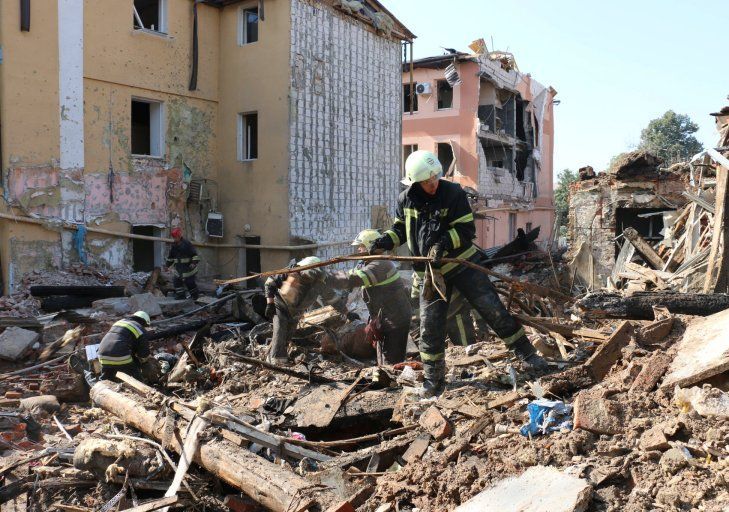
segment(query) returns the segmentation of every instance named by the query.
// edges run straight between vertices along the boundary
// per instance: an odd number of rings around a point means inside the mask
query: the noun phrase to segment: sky
[[[386,7],[417,36],[414,46],[415,58],[444,54],[443,46],[469,52],[468,43],[483,37],[490,49],[513,52],[520,70],[543,84],[555,88],[560,104],[555,106],[555,181],[560,170],[591,165],[598,171],[605,170],[612,156],[634,148],[639,143],[641,130],[652,120],[669,110],[688,115],[701,127],[695,136],[707,147],[715,146],[718,139],[713,117],[708,115],[729,104],[729,68],[726,64],[724,26],[729,10],[728,0],[643,0],[598,2],[566,0],[547,1],[538,0],[382,0]]]

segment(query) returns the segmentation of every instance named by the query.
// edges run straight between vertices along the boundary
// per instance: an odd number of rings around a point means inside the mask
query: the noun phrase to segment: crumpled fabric
[[[529,414],[529,423],[521,427],[520,432],[523,436],[528,437],[543,435],[549,432],[572,429],[572,406],[561,401],[553,401],[541,399],[533,401],[527,405],[527,410]]]
[[[88,264],[88,261],[85,249],[85,241],[87,230],[85,224],[79,223],[76,230],[73,235],[73,242],[77,251],[80,260],[84,265]]]

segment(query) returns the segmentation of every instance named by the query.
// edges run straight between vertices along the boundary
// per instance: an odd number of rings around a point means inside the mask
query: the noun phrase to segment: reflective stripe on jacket
[[[134,357],[141,361],[146,360],[150,355],[149,345],[145,338],[145,329],[137,322],[128,318],[120,320],[113,324],[108,332],[101,341],[98,353],[100,363],[103,365],[122,365],[129,364],[134,362]]]
[[[427,256],[431,248],[438,243],[443,245],[445,257],[460,259],[470,259],[478,252],[472,242],[476,233],[473,213],[466,194],[460,185],[441,179],[435,196],[428,196],[416,183],[400,194],[393,226],[386,233],[392,241],[395,248],[406,242],[412,256]],[[456,262],[442,265],[441,272],[446,275],[457,267]],[[413,266],[416,271],[424,271],[424,264],[416,262]]]

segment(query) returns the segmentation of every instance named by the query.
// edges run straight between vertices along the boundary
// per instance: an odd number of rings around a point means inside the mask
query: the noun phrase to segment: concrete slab
[[[483,491],[467,502],[455,509],[455,512],[584,512],[589,505],[592,495],[592,487],[586,480],[568,475],[552,467],[537,466],[529,468],[522,476],[502,480],[492,487]]]
[[[0,336],[0,359],[12,361],[16,361],[22,358],[40,338],[39,333],[17,327],[8,327]]]
[[[677,352],[662,383],[661,387],[673,387],[677,385],[681,387],[687,387],[700,382],[729,370],[729,336],[725,333],[729,332],[729,309],[706,317],[695,319],[687,327],[683,337],[677,347]]]
[[[140,294],[134,295],[130,298],[130,304],[132,313],[140,310],[148,313],[152,317],[158,316],[162,315],[162,310],[158,302],[159,299],[151,293],[144,293]]]
[[[115,298],[109,298],[96,300],[92,304],[92,308],[103,311],[112,315],[119,316],[127,315],[132,311],[132,307],[130,303],[130,299],[126,297],[119,297]]]
[[[176,316],[192,310],[197,307],[192,299],[188,299],[180,300],[172,298],[162,297],[157,297],[157,302],[161,309],[162,313],[166,316]]]

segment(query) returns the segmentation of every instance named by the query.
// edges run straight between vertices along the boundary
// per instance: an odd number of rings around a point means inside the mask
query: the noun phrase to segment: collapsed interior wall
[[[589,287],[605,286],[613,268],[619,246],[623,244],[621,234],[626,227],[635,227],[644,235],[646,225],[654,234],[654,241],[661,233],[655,233],[655,224],[647,224],[646,217],[638,217],[639,212],[652,213],[657,211],[674,210],[685,205],[687,200],[682,194],[685,189],[685,176],[679,173],[658,170],[654,168],[648,172],[620,178],[613,172],[602,173],[593,178],[572,183],[570,190],[570,204],[568,217],[570,248],[569,259],[578,258],[583,279]],[[591,279],[584,276],[591,273]]]

